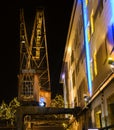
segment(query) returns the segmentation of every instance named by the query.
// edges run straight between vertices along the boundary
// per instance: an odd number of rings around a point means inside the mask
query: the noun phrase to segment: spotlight
[[[114,67],[114,59],[111,57],[109,57],[108,59],[108,63],[113,69]]]
[[[44,102],[39,102],[39,106],[41,107],[45,107],[46,105],[46,103]]]
[[[87,102],[89,101],[90,97],[88,94],[83,94],[84,101]]]
[[[109,57],[108,60],[108,64],[114,65],[114,59],[111,57]]]

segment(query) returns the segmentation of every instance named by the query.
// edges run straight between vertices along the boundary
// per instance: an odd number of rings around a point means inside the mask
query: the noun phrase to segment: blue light
[[[88,87],[90,95],[92,94],[92,86],[91,77],[90,62],[90,51],[88,38],[87,34],[88,24],[88,18],[87,13],[88,15],[87,11],[87,7],[85,1],[86,0],[81,0],[82,4],[82,9],[83,13],[82,11],[83,15],[84,29],[84,43],[86,51],[86,65],[87,73]]]
[[[45,107],[46,103],[45,105],[45,102],[39,102],[39,106],[41,107]]]
[[[114,45],[114,35],[113,37],[114,33],[114,29],[113,25],[109,25],[108,27],[107,34],[107,39],[109,43],[113,48]]]
[[[114,24],[114,0],[110,0],[109,2],[110,4],[111,14],[110,12],[111,18],[111,24]]]
[[[46,106],[45,99],[44,97],[40,97],[39,106],[41,107],[45,107]]]

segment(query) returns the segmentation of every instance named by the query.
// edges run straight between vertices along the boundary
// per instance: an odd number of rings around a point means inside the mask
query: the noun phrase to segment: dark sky
[[[61,94],[62,90],[62,87],[60,87],[59,81],[62,64],[62,60],[64,52],[64,48],[65,46],[68,28],[72,10],[73,0],[24,0],[21,1],[14,1],[16,2],[11,1],[6,5],[4,1],[3,6],[3,7],[0,11],[0,17],[1,15],[0,24],[0,46],[1,44],[0,51],[0,61],[1,59],[0,66],[0,70],[1,68],[0,75],[0,89],[0,101],[4,100],[9,102],[12,98],[17,96],[18,90],[18,80],[17,76],[19,73],[19,10],[21,6],[30,10],[37,7],[44,7],[45,12],[46,34],[47,40],[48,54],[50,71],[51,87],[52,93],[52,97],[53,99],[57,92]]]

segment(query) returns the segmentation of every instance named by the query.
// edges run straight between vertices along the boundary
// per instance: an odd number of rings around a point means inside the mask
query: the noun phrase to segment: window
[[[105,66],[107,58],[107,47],[105,43],[105,40],[101,45],[99,49],[96,54],[96,58],[97,70],[98,73],[101,72],[101,68],[102,70]]]
[[[99,11],[99,15],[101,15],[103,8],[103,0],[99,0],[98,7]]]
[[[75,71],[73,71],[72,78],[73,88],[75,85]]]
[[[26,96],[30,96],[33,95],[33,76],[28,75],[30,76],[26,75],[24,75],[22,83],[22,94]]]
[[[101,128],[102,126],[102,118],[101,105],[100,105],[96,107],[95,110],[95,120],[96,128]]]
[[[88,25],[88,31],[87,29],[88,37],[88,41],[90,41],[91,35],[90,25],[89,27]]]
[[[107,103],[108,107],[108,110],[109,122],[112,126],[114,122],[114,94],[113,94],[110,96],[109,97],[107,100],[108,104]],[[113,130],[114,130],[114,128],[112,129]]]
[[[88,5],[88,1],[90,0],[85,0],[86,4],[87,5]]]
[[[24,95],[28,96],[33,95],[33,87],[32,82],[28,81],[24,81],[26,82],[23,82],[23,95]]]
[[[101,117],[101,111],[97,111],[99,112],[96,112],[95,119],[96,117],[96,127],[99,128],[102,126]]]
[[[90,29],[91,33],[92,34],[93,34],[95,26],[94,25],[94,16],[93,9],[90,16],[90,25],[91,31]]]
[[[82,29],[83,25],[82,14],[80,14],[78,22],[78,26],[79,34],[80,36]]]
[[[103,8],[103,0],[99,0],[98,3],[98,5],[94,14],[94,23],[96,21],[97,17],[101,15]]]
[[[73,63],[74,59],[74,53],[72,49],[71,60],[71,65]]]
[[[76,75],[78,75],[79,71],[79,60],[76,65]]]
[[[95,50],[93,58],[94,60],[93,65],[94,63],[94,71],[95,77],[97,74],[97,70],[98,72],[97,68],[97,64],[96,55],[96,50]]]
[[[83,79],[80,84],[79,86],[78,93],[78,100],[80,104],[80,105],[82,108],[85,104],[83,97],[83,94],[87,93],[87,85],[85,79]]]

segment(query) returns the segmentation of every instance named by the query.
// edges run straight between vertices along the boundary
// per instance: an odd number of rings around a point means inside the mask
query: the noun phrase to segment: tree
[[[20,105],[20,103],[17,99],[17,97],[15,97],[8,103],[10,104],[6,104],[4,100],[2,102],[0,106],[0,118],[1,122],[2,120],[6,121],[10,121],[10,123],[12,126],[15,120],[15,114],[17,109]]]
[[[8,109],[9,109],[9,117],[11,118],[9,118],[11,121],[11,123],[15,121],[15,114],[17,109],[20,105],[20,103],[17,99],[17,97],[14,97],[13,100],[10,101]]]
[[[56,108],[64,108],[64,100],[62,96],[63,95],[56,95],[54,99],[52,99],[50,106]],[[59,115],[54,114],[53,116],[56,118],[64,118],[64,115],[63,114],[59,114]]]
[[[3,100],[0,107],[0,120],[6,119],[6,113],[8,105],[6,104],[4,100]]]
[[[63,95],[56,95],[54,99],[52,99],[51,103],[51,107],[62,108],[64,107],[64,100],[62,96]]]

